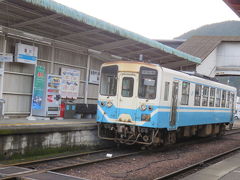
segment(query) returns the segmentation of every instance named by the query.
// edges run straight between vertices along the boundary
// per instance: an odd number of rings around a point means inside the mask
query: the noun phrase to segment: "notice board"
[[[66,98],[77,99],[79,91],[80,75],[80,71],[78,70],[66,68],[61,68],[62,83],[61,86],[61,96],[62,98]]]

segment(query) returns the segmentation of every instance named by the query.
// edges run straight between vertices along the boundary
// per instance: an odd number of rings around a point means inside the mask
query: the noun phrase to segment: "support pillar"
[[[92,56],[88,55],[87,62],[87,67],[86,72],[87,70],[86,74],[85,87],[84,101],[84,105],[85,104],[89,103],[87,102],[88,98],[88,93],[89,79],[89,74],[91,59],[91,57]]]
[[[2,72],[1,77],[0,92],[0,99],[3,99],[3,93],[4,79],[5,64],[5,62],[1,62],[1,68]],[[4,56],[6,55],[7,41],[6,35],[5,34],[3,41],[3,56]],[[4,111],[5,113],[4,104],[3,102],[2,113],[3,111],[3,118],[4,116]]]

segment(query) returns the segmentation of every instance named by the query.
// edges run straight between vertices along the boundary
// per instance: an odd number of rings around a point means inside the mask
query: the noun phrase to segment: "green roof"
[[[197,63],[201,63],[201,59],[197,57],[188,54],[170,47],[156,41],[150,39],[138,34],[124,29],[106,22],[102,20],[96,18],[83,13],[72,8],[70,8],[54,1],[50,0],[21,0],[44,8],[45,8],[54,12],[71,18],[97,28],[116,34],[126,38],[131,39],[136,41],[150,46],[161,50],[167,53],[175,55],[178,57],[185,59],[189,61]]]

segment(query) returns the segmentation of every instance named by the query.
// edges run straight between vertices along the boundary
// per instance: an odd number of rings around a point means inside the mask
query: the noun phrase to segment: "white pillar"
[[[85,87],[84,102],[86,104],[87,104],[88,96],[88,88],[89,82],[88,84],[89,80],[89,73],[90,67],[91,57],[92,56],[88,55],[87,62],[87,67],[86,72],[87,70],[86,74]]]
[[[3,96],[3,86],[4,82],[3,84],[4,78],[4,74],[5,66],[5,62],[1,62],[1,68],[3,72],[2,73],[1,77],[0,92],[0,97],[2,100]],[[3,56],[7,55],[6,54],[6,50],[7,42],[6,35],[4,36],[3,45]]]
[[[52,46],[51,59],[50,72],[50,74],[53,74],[54,67],[55,57],[55,43],[51,44],[54,46]]]
[[[1,67],[2,73],[1,77],[0,92],[0,98],[3,99],[3,93],[4,79],[5,64],[5,62],[1,62]],[[3,56],[4,56],[6,55],[7,41],[6,35],[5,34],[3,41]],[[4,102],[3,104],[2,110],[3,114],[3,118],[4,116],[5,109],[4,106]]]

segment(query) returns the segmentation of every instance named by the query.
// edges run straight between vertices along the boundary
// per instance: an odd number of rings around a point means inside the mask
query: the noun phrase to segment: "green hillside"
[[[178,37],[174,38],[175,39],[187,39],[193,36],[240,36],[240,21],[226,21],[224,22],[216,23],[202,26],[202,27],[192,30],[183,34]]]

